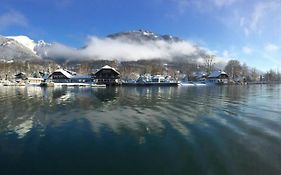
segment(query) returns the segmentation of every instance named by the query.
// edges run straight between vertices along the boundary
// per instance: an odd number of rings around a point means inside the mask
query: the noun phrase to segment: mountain
[[[33,45],[33,43],[29,41],[28,40],[28,39],[22,36],[16,37],[8,37],[0,36],[0,60],[28,60],[39,59],[39,58],[32,49]]]
[[[126,60],[151,59],[172,59],[176,58],[177,60],[182,59],[190,59],[194,60],[204,53],[204,51],[191,43],[171,35],[163,35],[142,29],[140,30],[136,30],[125,32],[113,33],[104,38],[92,37],[86,46],[79,48],[74,48],[58,43],[51,43],[53,44],[46,43],[42,40],[36,42],[28,37],[26,36],[15,36],[1,37],[0,54],[0,59],[10,60],[11,59],[20,59],[24,60],[33,59],[48,59],[57,61],[82,60],[92,60],[107,59],[111,60],[115,59]]]
[[[47,43],[42,40],[39,40],[36,45],[35,45],[33,49],[36,53],[38,56],[42,58],[47,57],[48,53],[48,49],[53,45],[48,43]]]
[[[176,42],[183,41],[183,40],[177,37],[170,35],[162,35],[149,31],[141,29],[139,30],[135,30],[127,32],[121,32],[108,35],[107,37],[113,39],[122,39],[126,40],[143,42],[150,41],[161,41],[172,42]]]
[[[13,39],[17,41],[19,43],[30,49],[33,53],[37,53],[34,51],[34,49],[37,43],[33,42],[35,41],[26,36],[21,35],[19,36],[8,36],[5,38]]]

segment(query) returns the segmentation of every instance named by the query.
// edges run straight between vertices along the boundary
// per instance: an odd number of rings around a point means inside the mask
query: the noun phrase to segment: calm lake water
[[[139,174],[152,175],[165,174],[174,175],[195,174],[221,175],[229,174],[238,175],[276,175],[281,175],[281,85],[253,85],[249,86],[185,87],[148,87],[127,87],[95,89],[87,88],[0,87],[0,175],[37,175],[41,174],[56,175],[112,174],[131,175]]]

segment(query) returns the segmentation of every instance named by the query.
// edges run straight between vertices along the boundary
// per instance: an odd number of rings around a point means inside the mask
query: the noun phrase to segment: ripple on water
[[[140,161],[142,156],[149,160],[159,161],[162,166],[149,167],[154,170],[152,174],[160,174],[159,169],[166,167],[171,167],[178,170],[180,174],[184,174],[186,168],[194,168],[194,174],[276,174],[281,171],[280,165],[281,161],[281,132],[280,101],[281,93],[280,86],[256,86],[238,86],[175,88],[119,88],[94,89],[72,88],[30,88],[0,87],[0,156],[5,155],[5,160],[0,158],[0,163],[7,166],[19,164],[16,160],[10,158],[1,148],[6,148],[12,145],[19,145],[23,147],[12,147],[18,151],[24,151],[34,156],[43,157],[49,161],[53,161],[51,156],[47,156],[42,152],[34,152],[40,149],[47,150],[51,147],[54,153],[63,154],[74,162],[81,163],[75,156],[71,156],[69,152],[65,152],[66,148],[73,149],[72,154],[83,155],[86,161],[97,163],[104,161],[103,157],[107,154],[122,155],[116,162],[111,159],[115,165],[120,162],[125,165],[131,164],[134,169],[141,171],[145,161]],[[85,150],[99,156],[92,156],[88,159],[84,154]],[[123,174],[124,170],[121,164],[116,173]],[[67,162],[66,157],[62,156],[57,158],[61,162]],[[23,156],[22,162],[33,162]],[[127,159],[138,161],[134,166]],[[174,174],[172,170],[167,168],[167,174]],[[31,145],[35,143],[46,143],[46,145]],[[64,149],[59,149],[60,145],[53,142],[60,143]],[[35,162],[38,167],[45,166]],[[127,151],[118,153],[122,148]],[[171,160],[172,156],[177,158]],[[167,160],[168,164],[162,160]],[[11,165],[6,164],[11,161]]]

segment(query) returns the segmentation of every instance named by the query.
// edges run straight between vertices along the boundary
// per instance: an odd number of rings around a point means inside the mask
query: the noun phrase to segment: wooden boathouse
[[[95,82],[98,84],[106,84],[108,86],[120,85],[121,82],[120,77],[120,73],[115,69],[107,65],[105,65],[105,66],[98,70],[94,75]]]

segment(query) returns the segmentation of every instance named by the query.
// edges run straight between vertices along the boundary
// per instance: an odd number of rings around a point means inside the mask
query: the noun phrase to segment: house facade
[[[115,69],[107,65],[97,71],[94,75],[95,82],[98,84],[115,85],[119,85],[121,81],[120,80],[120,73]]]
[[[48,79],[55,83],[90,83],[94,81],[90,75],[78,74],[75,72],[69,70],[63,69],[57,69],[57,70],[53,72],[53,73],[49,75]]]
[[[26,73],[22,72],[19,73],[15,75],[14,74],[16,82],[23,81],[21,80],[26,80],[27,78]]]
[[[211,72],[211,73],[208,77],[208,81],[209,83],[220,84],[227,84],[229,79],[229,77],[226,72],[219,70],[215,71]]]

